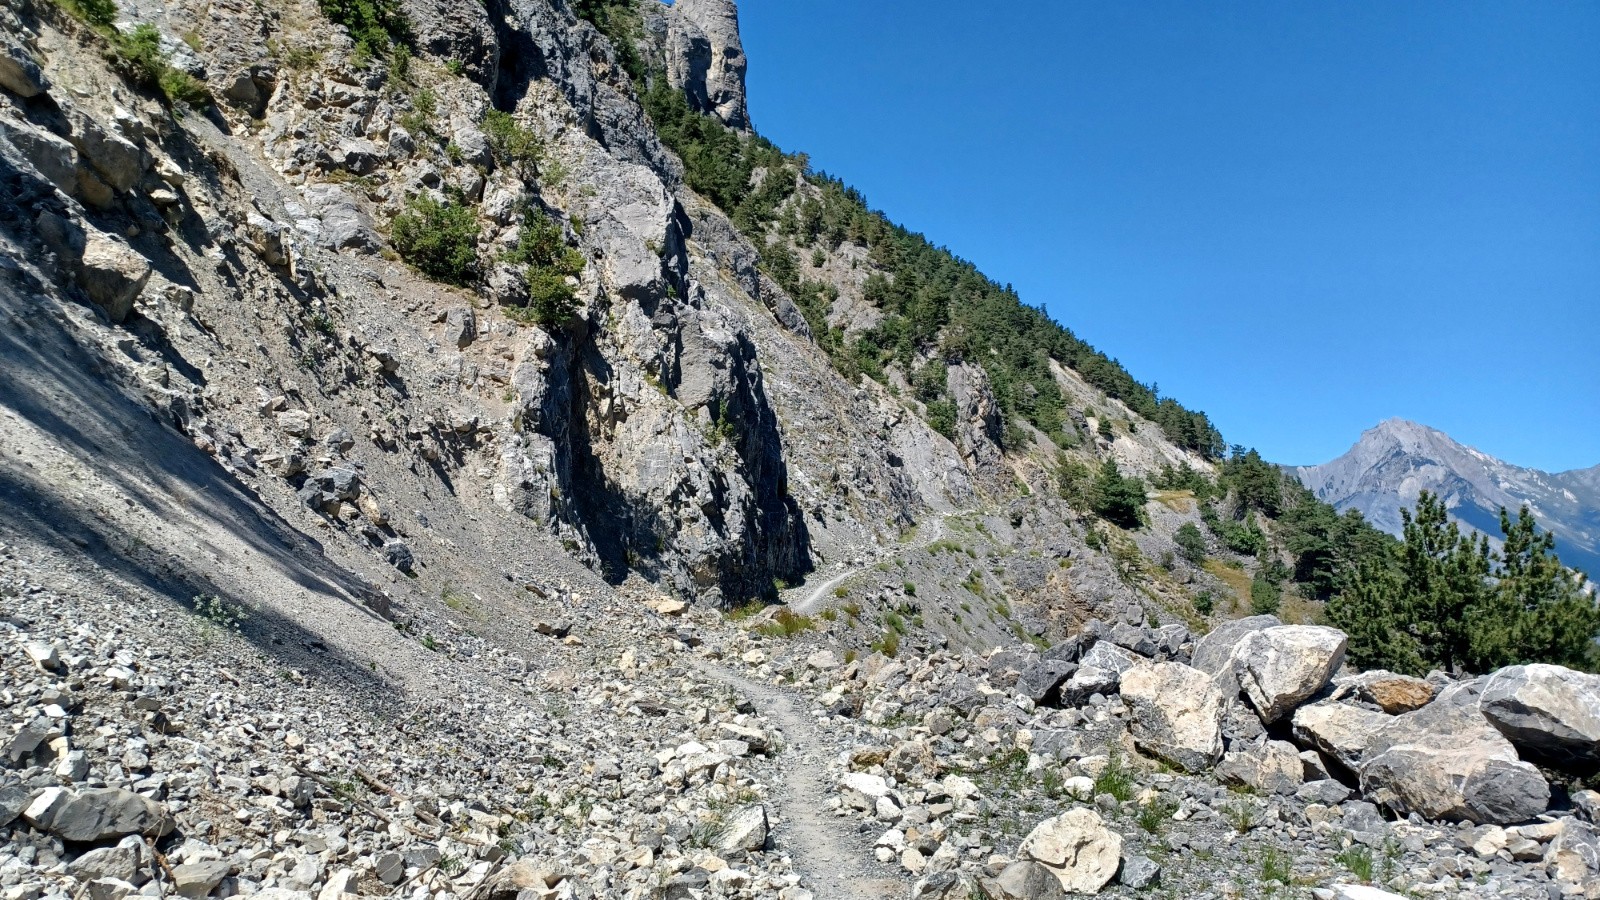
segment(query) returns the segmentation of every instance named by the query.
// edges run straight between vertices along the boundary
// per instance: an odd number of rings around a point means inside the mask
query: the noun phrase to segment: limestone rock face
[[[1039,863],[1053,874],[1063,890],[1072,893],[1094,894],[1105,886],[1116,874],[1121,861],[1122,840],[1121,835],[1107,828],[1099,814],[1087,808],[1076,808],[1039,823],[1021,844],[1018,851],[1019,857]]]
[[[1347,640],[1343,632],[1336,629],[1317,626],[1277,626],[1249,633],[1236,646],[1232,655],[1236,672],[1246,697],[1265,723],[1271,724],[1325,687],[1333,674],[1343,662]]]
[[[1600,676],[1586,674],[1555,665],[1535,664],[1509,667],[1490,675],[1480,698],[1481,711],[1488,721],[1519,749],[1532,756],[1559,765],[1590,767],[1600,763]]]
[[[1550,787],[1536,767],[1519,759],[1511,743],[1484,718],[1478,707],[1482,684],[1480,680],[1450,685],[1434,702],[1420,710],[1390,719],[1375,735],[1358,770],[1362,791],[1368,798],[1403,815],[1415,811],[1428,818],[1501,824],[1519,823],[1545,811],[1550,801]]]
[[[1131,733],[1138,746],[1190,772],[1197,772],[1211,767],[1222,753],[1223,696],[1213,682],[1202,672],[1177,662],[1136,666],[1123,675],[1121,685],[1122,696],[1132,713]]]
[[[728,126],[743,130],[750,128],[745,89],[746,60],[739,32],[737,8],[733,0],[679,0],[672,8],[668,21],[668,78],[672,85],[685,91],[693,107],[715,116]]]
[[[1234,670],[1233,653],[1238,644],[1250,633],[1283,624],[1276,616],[1262,615],[1247,617],[1221,623],[1197,642],[1191,661],[1192,667],[1203,672],[1216,680],[1225,697],[1231,700],[1238,692],[1240,687]]]

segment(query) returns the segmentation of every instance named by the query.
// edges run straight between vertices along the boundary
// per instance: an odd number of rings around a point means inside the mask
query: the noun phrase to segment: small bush
[[[524,267],[524,277],[527,287],[527,299],[523,308],[516,313],[519,317],[548,328],[558,325],[573,315],[577,309],[576,295],[567,278],[580,276],[586,263],[583,253],[566,244],[561,228],[541,212],[531,210],[525,214],[517,246],[504,257],[507,262]]]
[[[930,428],[950,440],[955,440],[956,410],[954,404],[948,400],[936,400],[926,404],[927,422]]]
[[[1260,874],[1262,882],[1266,883],[1275,882],[1284,885],[1290,884],[1292,876],[1292,863],[1287,853],[1280,849],[1273,847],[1267,847],[1263,849],[1260,864]]]
[[[1206,545],[1204,537],[1200,530],[1190,521],[1181,526],[1174,535],[1174,540],[1182,556],[1191,563],[1197,565],[1203,562],[1206,556]]]
[[[154,25],[142,24],[125,34],[115,34],[110,38],[114,55],[115,66],[127,77],[140,86],[157,90],[171,103],[181,102],[198,107],[210,101],[210,96],[203,83],[187,73],[170,65],[168,55],[162,51],[160,34]]]
[[[1252,580],[1250,589],[1252,615],[1259,615],[1276,614],[1281,606],[1281,588],[1271,581],[1258,575]]]
[[[1213,612],[1215,604],[1214,596],[1211,591],[1207,590],[1197,595],[1194,601],[1194,607],[1196,611],[1203,615],[1209,615]]]
[[[396,252],[407,262],[431,278],[451,284],[464,285],[476,274],[479,227],[474,209],[454,202],[440,202],[422,194],[408,202],[406,211],[394,218],[391,235]]]
[[[483,117],[482,128],[497,162],[502,166],[514,169],[526,177],[534,175],[543,157],[543,143],[533,131],[520,125],[510,113],[492,109]]]
[[[101,29],[112,28],[118,9],[114,0],[61,0],[62,7],[68,12],[91,26]]]
[[[762,634],[773,637],[791,638],[798,634],[815,629],[815,622],[810,617],[795,613],[787,609],[781,609],[774,616],[772,621],[759,627],[757,631]]]
[[[1241,801],[1230,804],[1224,808],[1223,813],[1225,820],[1240,834],[1247,833],[1258,825],[1258,815],[1256,809],[1250,803]]]
[[[1370,883],[1373,879],[1375,864],[1371,849],[1361,844],[1354,844],[1338,853],[1334,858],[1336,862],[1345,868],[1360,881]]]
[[[410,24],[401,8],[399,0],[318,0],[321,11],[334,23],[345,27],[356,44],[357,57],[385,56],[394,44],[409,42]]]
[[[1132,798],[1135,786],[1131,771],[1125,767],[1120,755],[1113,753],[1110,757],[1106,767],[1094,780],[1094,795],[1109,794],[1119,802],[1126,802]]]
[[[1141,807],[1136,819],[1138,825],[1145,831],[1152,834],[1158,834],[1177,810],[1177,804],[1160,797]]]

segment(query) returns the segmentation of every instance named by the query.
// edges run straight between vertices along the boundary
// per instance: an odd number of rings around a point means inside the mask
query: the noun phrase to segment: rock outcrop
[[[693,108],[713,115],[730,127],[742,130],[751,129],[744,86],[747,64],[739,31],[737,9],[734,0],[677,0],[667,14],[667,74],[671,85],[684,91]]]

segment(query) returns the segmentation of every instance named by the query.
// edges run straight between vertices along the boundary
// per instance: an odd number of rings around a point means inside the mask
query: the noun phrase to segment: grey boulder
[[[1582,673],[1556,665],[1536,664],[1501,669],[1488,678],[1479,701],[1482,715],[1515,746],[1529,756],[1556,765],[1589,768],[1600,763],[1600,676]]]
[[[1479,713],[1480,680],[1450,685],[1427,707],[1393,718],[1373,737],[1358,771],[1363,795],[1403,816],[1414,811],[1428,818],[1489,824],[1505,824],[1525,821],[1547,810],[1551,791],[1543,775],[1532,765],[1519,759],[1513,746]]]
[[[173,818],[164,806],[133,792],[112,788],[94,789],[77,792],[54,787],[43,790],[22,814],[24,820],[36,828],[56,835],[66,841],[93,843],[134,835],[157,837],[167,834],[174,826]]]
[[[1185,665],[1170,662],[1137,666],[1122,676],[1121,693],[1131,712],[1130,732],[1137,746],[1189,772],[1197,772],[1210,768],[1222,754],[1223,696],[1206,674]]]
[[[1246,697],[1265,723],[1271,724],[1322,690],[1343,661],[1347,642],[1346,634],[1336,629],[1319,626],[1277,626],[1254,631],[1244,636],[1235,647],[1232,656],[1234,671]]]

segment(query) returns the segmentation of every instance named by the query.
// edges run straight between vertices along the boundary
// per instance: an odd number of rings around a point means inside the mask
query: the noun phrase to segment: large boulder
[[[122,323],[132,310],[134,301],[146,285],[151,274],[151,267],[148,261],[124,242],[96,230],[88,236],[82,258],[78,281],[92,301],[103,308],[113,322]]]
[[[1292,795],[1302,786],[1304,778],[1304,766],[1295,746],[1285,741],[1270,740],[1257,745],[1227,752],[1217,767],[1217,776],[1228,783],[1245,785],[1265,794]]]
[[[1196,772],[1212,767],[1222,753],[1222,725],[1224,698],[1212,680],[1202,672],[1182,664],[1170,662],[1137,666],[1121,676],[1121,694],[1131,713],[1130,733],[1139,747],[1187,771]]]
[[[1234,670],[1246,697],[1265,723],[1271,724],[1323,689],[1343,661],[1347,642],[1345,634],[1337,629],[1318,626],[1276,626],[1250,632],[1239,641],[1232,654]]]
[[[1104,641],[1097,643],[1086,652],[1080,660],[1081,666],[1113,672],[1119,675],[1145,662],[1133,653],[1123,648]]]
[[[1374,704],[1388,714],[1397,715],[1419,709],[1431,701],[1436,691],[1435,686],[1423,679],[1382,670],[1372,670],[1335,681],[1342,693],[1352,693],[1361,700]]]
[[[1028,860],[1020,860],[1010,864],[996,878],[985,880],[982,885],[985,894],[992,900],[1064,900],[1066,894],[1054,871],[1039,862]]]
[[[1520,750],[1530,757],[1565,767],[1592,768],[1600,763],[1600,677],[1549,664],[1536,664],[1503,668],[1489,677],[1479,701],[1481,711],[1485,718]]]
[[[174,826],[173,818],[164,806],[133,792],[112,788],[94,789],[76,792],[53,786],[42,791],[22,814],[23,819],[36,828],[72,842],[97,843],[132,835],[159,837],[170,832]]]
[[[1025,669],[1018,678],[1017,689],[1036,704],[1046,704],[1059,702],[1059,689],[1064,681],[1080,668],[1076,663],[1050,659],[1043,659]]]
[[[1335,760],[1352,772],[1357,770],[1376,734],[1393,720],[1389,716],[1346,703],[1324,702],[1301,707],[1294,712],[1291,722],[1293,736],[1302,746],[1318,751]]]
[[[1215,677],[1229,668],[1235,646],[1251,633],[1283,624],[1277,617],[1269,615],[1259,615],[1223,622],[1197,642],[1191,661],[1192,667]]]
[[[1061,888],[1070,893],[1095,894],[1114,878],[1121,862],[1122,840],[1120,835],[1106,827],[1100,815],[1091,809],[1079,807],[1040,822],[1019,846],[1018,857],[1040,863],[1054,875]]]
[[[751,804],[730,815],[715,839],[714,849],[724,855],[738,851],[757,851],[764,848],[768,839],[769,825],[765,807],[760,804]]]
[[[1514,748],[1478,710],[1482,680],[1451,684],[1434,702],[1419,710],[1393,718],[1371,739],[1358,773],[1364,796],[1402,815],[1416,812],[1428,818],[1498,824],[1521,822],[1545,811],[1550,801],[1550,787],[1536,767],[1519,759]]]

